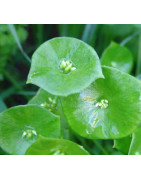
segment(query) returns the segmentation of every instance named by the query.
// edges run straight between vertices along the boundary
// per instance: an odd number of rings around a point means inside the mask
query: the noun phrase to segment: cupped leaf
[[[114,140],[114,148],[115,148],[121,152],[126,155],[128,155],[129,150],[132,138],[131,136],[127,136],[127,137],[120,139],[118,139]]]
[[[62,37],[60,38],[55,38],[48,41],[43,44],[37,49],[33,55],[31,68],[29,74],[27,83],[31,83],[36,85],[47,91],[52,94],[60,96],[66,96],[70,94],[76,93],[81,91],[90,85],[94,81],[99,78],[102,78],[103,76],[101,69],[100,62],[98,57],[94,49],[85,43],[77,39],[73,38]]]
[[[132,135],[132,138],[129,150],[129,153],[127,154],[132,155],[141,155],[141,127],[138,127]]]
[[[133,65],[133,58],[131,52],[125,47],[118,44],[114,42],[113,41],[110,45],[104,52],[101,59],[102,65],[104,65],[117,68],[122,71],[128,73],[130,73],[132,71]]]
[[[59,103],[59,99],[58,97],[53,95],[42,89],[39,89],[37,93],[28,103],[28,104],[32,104],[39,105],[42,107],[46,108],[47,109],[53,113],[58,115],[60,114],[59,111],[59,107],[58,109]]]
[[[55,115],[54,115],[47,110],[39,106],[33,105],[27,105],[25,106],[19,106],[12,108],[9,109],[0,114],[0,147],[4,150],[10,154],[24,154],[31,144],[33,144],[39,135],[41,135],[47,137],[58,138],[60,135],[60,124],[59,117]]]
[[[63,110],[69,124],[75,132],[84,137],[92,139],[96,138],[99,139],[115,139],[124,137],[130,135],[137,127],[141,121],[141,82],[137,79],[125,73],[118,70],[119,69],[103,66],[103,72],[106,79],[98,79],[87,88],[80,93],[74,94],[67,97],[62,98],[61,102],[63,107]]]
[[[89,155],[89,153],[81,146],[71,141],[62,139],[55,139],[49,138],[39,137],[35,143],[29,147],[29,148],[26,153],[28,155]]]

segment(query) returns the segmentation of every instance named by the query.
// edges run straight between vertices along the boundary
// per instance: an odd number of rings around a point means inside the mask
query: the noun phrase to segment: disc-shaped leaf
[[[132,138],[131,136],[127,136],[127,137],[120,139],[118,139],[114,140],[114,148],[115,148],[121,152],[126,155],[128,155],[129,150]]]
[[[47,110],[39,106],[33,105],[28,105],[24,106],[19,106],[12,108],[9,109],[0,114],[0,147],[4,150],[10,154],[24,154],[31,144],[34,143],[38,135],[42,135],[46,137],[50,137],[55,138],[60,136],[60,126],[59,117],[55,115],[54,115]]]
[[[42,89],[39,89],[37,93],[28,103],[28,104],[32,104],[39,105],[42,107],[46,108],[47,109],[53,113],[59,115],[59,110],[58,105],[59,107],[59,101],[58,97],[53,95]]]
[[[32,63],[27,83],[31,83],[36,85],[49,92],[50,93],[55,95],[66,96],[73,93],[79,92],[90,85],[94,81],[99,78],[103,77],[102,73],[99,59],[94,49],[85,43],[77,39],[73,38],[62,37],[60,38],[55,38],[48,41],[43,44],[37,49],[33,55],[32,59]]]
[[[81,146],[71,141],[62,139],[56,139],[40,137],[33,145],[30,146],[26,153],[26,154],[31,155],[89,155],[89,153]]]
[[[131,52],[125,47],[118,44],[114,42],[113,41],[110,45],[104,52],[101,59],[102,63],[102,65],[104,65],[117,68],[122,71],[128,73],[130,73],[132,71],[133,65],[133,58]]]
[[[141,82],[137,79],[129,75],[118,70],[119,69],[103,66],[103,72],[106,79],[98,79],[87,88],[80,93],[74,94],[67,97],[62,98],[62,102],[63,110],[69,124],[75,132],[84,137],[92,139],[94,138],[101,139],[115,139],[124,137],[131,134],[139,124],[141,121]]]

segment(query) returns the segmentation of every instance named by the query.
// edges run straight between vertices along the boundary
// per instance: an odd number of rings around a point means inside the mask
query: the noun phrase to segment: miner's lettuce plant
[[[104,51],[101,58],[101,62],[96,52],[93,48],[82,41],[74,38],[62,37],[58,37],[50,40],[42,44],[35,52],[32,57],[32,62],[30,71],[28,77],[27,82],[36,85],[40,88],[36,95],[25,105],[13,107],[5,111],[0,114],[0,147],[10,154],[21,154],[66,155],[86,155],[90,154],[79,144],[73,142],[73,138],[70,138],[72,132],[83,138],[95,140],[96,139],[110,139],[114,140],[114,147],[124,154],[141,154],[141,144],[139,140],[141,136],[141,82],[136,78],[128,74],[132,71],[134,61],[131,53],[127,48],[122,45],[112,42],[110,46]]]

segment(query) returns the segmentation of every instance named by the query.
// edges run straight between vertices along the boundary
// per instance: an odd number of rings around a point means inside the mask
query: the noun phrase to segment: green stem
[[[35,91],[20,91],[16,93],[16,94],[28,96],[32,96],[36,95],[37,92]]]
[[[98,25],[96,24],[86,24],[83,32],[82,37],[81,39],[85,42],[91,45],[93,45],[94,39],[95,39],[95,35],[97,28]]]
[[[17,44],[17,45],[19,48],[21,52],[25,58],[30,64],[31,62],[31,61],[27,54],[25,53],[23,49],[17,34],[16,31],[16,30],[13,24],[8,24],[8,26]]]
[[[11,74],[8,73],[10,72],[4,71],[3,72],[5,76],[13,85],[17,90],[21,90],[22,89],[17,82],[12,76]]]
[[[1,94],[1,97],[3,100],[14,94],[16,94],[17,90],[17,89],[13,86],[9,88],[4,90]],[[23,87],[25,84],[25,82],[20,82],[19,84],[23,89]]]
[[[109,154],[102,146],[97,140],[93,140],[94,144],[102,151],[104,155],[108,155]]]
[[[126,44],[135,37],[140,34],[140,31],[138,31],[134,33],[123,40],[120,44],[122,46],[124,46]]]
[[[41,45],[41,44],[43,41],[43,24],[38,24],[37,27],[37,33],[38,31],[37,36],[37,44],[40,45]]]
[[[90,148],[86,142],[86,140],[76,135],[76,137],[80,142],[83,147],[92,155],[94,155],[94,153],[92,149]]]

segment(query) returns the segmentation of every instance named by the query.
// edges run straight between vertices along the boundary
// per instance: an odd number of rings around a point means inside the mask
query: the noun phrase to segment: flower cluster
[[[57,104],[56,99],[54,99],[50,97],[48,99],[49,103],[46,103],[46,102],[40,105],[45,108],[46,108],[50,111],[54,110],[56,108]]]
[[[24,131],[22,135],[22,137],[25,137],[29,139],[34,138],[32,137],[37,136],[37,134],[35,130],[33,129],[28,129]]]
[[[108,100],[104,99],[103,98],[100,102],[96,103],[96,107],[101,107],[99,108],[104,109],[108,107]]]
[[[66,60],[62,60],[59,66],[60,70],[64,73],[66,74],[72,71],[76,70],[76,66],[75,68],[72,63],[68,60],[64,61]]]

